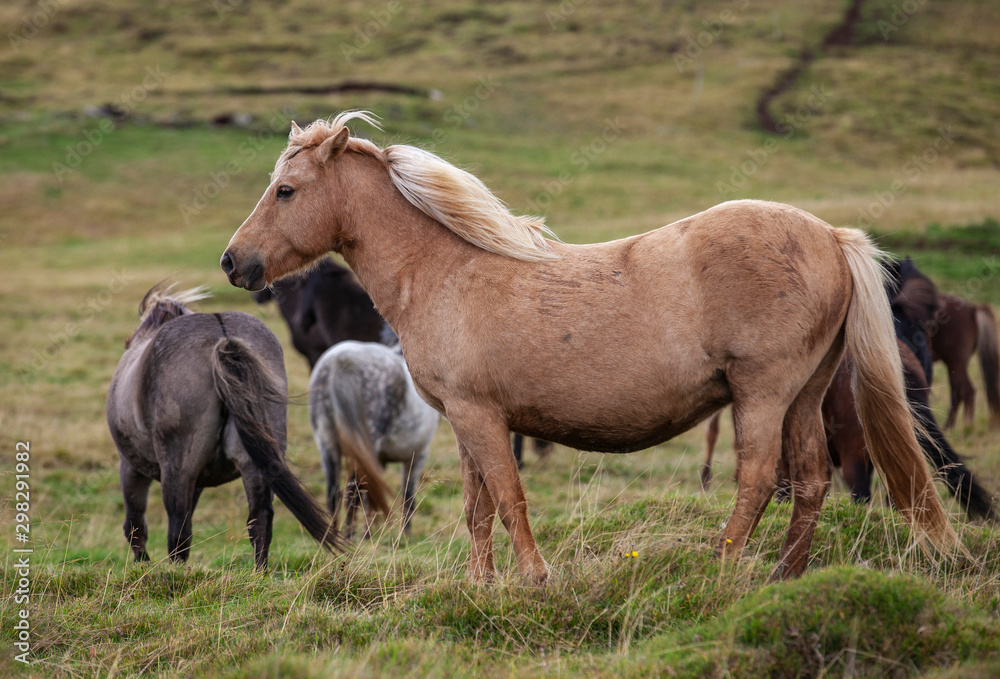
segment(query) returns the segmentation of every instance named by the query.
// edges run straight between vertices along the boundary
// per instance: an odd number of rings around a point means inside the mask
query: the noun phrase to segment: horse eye
[[[276,194],[277,198],[289,198],[294,194],[295,190],[287,185],[283,185],[278,187]]]

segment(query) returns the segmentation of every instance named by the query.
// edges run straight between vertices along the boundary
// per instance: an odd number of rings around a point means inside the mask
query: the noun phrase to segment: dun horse
[[[389,331],[393,348],[379,343],[346,341],[336,344],[323,354],[313,372],[310,381],[309,410],[313,432],[327,480],[327,496],[328,506],[336,521],[341,502],[340,480],[342,455],[347,454],[355,467],[347,486],[345,536],[352,538],[356,510],[364,504],[367,538],[370,522],[366,498],[370,498],[376,509],[389,515],[388,488],[378,472],[383,464],[394,462],[401,464],[403,496],[403,531],[409,536],[417,488],[439,420],[439,414],[423,401],[416,392],[394,335]]]
[[[918,534],[948,553],[960,547],[921,455],[904,392],[901,367],[876,249],[861,231],[835,228],[791,206],[757,201],[732,201],[647,233],[603,244],[571,245],[548,239],[540,218],[513,215],[477,178],[422,150],[404,144],[382,148],[367,140],[351,137],[345,123],[352,119],[373,120],[363,112],[348,112],[301,130],[295,125],[262,199],[231,240],[220,262],[232,285],[254,290],[297,271],[332,249],[342,255],[398,336],[418,393],[451,422],[457,436],[474,580],[495,575],[492,544],[493,519],[498,515],[511,537],[520,573],[541,582],[549,572],[533,538],[508,430],[585,450],[622,453],[648,448],[687,430],[726,404],[733,403],[737,423],[738,491],[735,508],[719,542],[724,557],[741,552],[761,517],[784,469],[793,486],[795,508],[774,575],[787,578],[803,573],[831,474],[819,404],[847,346],[855,357],[858,408],[873,459],[895,503]]]
[[[140,325],[126,343],[126,349],[110,383],[106,410],[109,427],[120,456],[120,478],[126,513],[124,532],[138,562],[148,560],[146,514],[148,491],[153,480],[159,480],[168,519],[168,547],[171,560],[187,561],[191,546],[193,512],[203,489],[242,478],[249,506],[248,528],[257,568],[266,568],[272,532],[272,492],[277,495],[312,536],[328,547],[340,547],[342,539],[284,463],[287,392],[281,344],[260,320],[241,312],[203,314],[191,312],[186,305],[208,296],[197,289],[180,292],[158,286],[149,291],[140,304]]]

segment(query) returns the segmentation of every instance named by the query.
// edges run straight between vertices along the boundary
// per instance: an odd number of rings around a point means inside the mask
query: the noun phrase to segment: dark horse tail
[[[262,404],[269,402],[286,402],[286,396],[276,385],[274,376],[252,349],[239,339],[226,337],[216,342],[211,359],[216,390],[236,428],[243,446],[271,489],[309,533],[325,547],[342,550],[346,543],[320,507],[310,496],[285,463],[282,449],[268,424],[268,418]]]
[[[942,479],[970,518],[996,521],[997,517],[994,511],[992,494],[980,485],[947,440],[932,416],[931,410],[925,403],[911,401],[911,406],[926,432],[926,436],[922,433],[918,434],[918,440],[926,456],[938,471]]]
[[[991,307],[987,304],[980,304],[976,310],[976,319],[978,330],[978,342],[977,349],[989,407],[991,414],[991,419],[994,426],[1000,425],[1000,348],[998,344],[997,323]]]
[[[978,518],[996,521],[992,495],[977,482],[958,454],[946,439],[935,419],[929,405],[929,385],[918,358],[903,341],[898,340],[900,354],[904,368],[904,377],[907,399],[919,425],[916,430],[918,441],[925,456],[932,464],[966,513],[972,519]]]

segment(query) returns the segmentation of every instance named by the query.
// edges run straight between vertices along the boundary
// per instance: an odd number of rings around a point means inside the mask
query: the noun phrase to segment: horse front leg
[[[473,577],[493,571],[491,534],[493,514],[498,514],[510,536],[521,575],[537,583],[543,583],[548,577],[548,568],[537,547],[527,517],[527,505],[510,444],[507,423],[495,414],[478,410],[457,414],[449,410],[449,417],[459,442],[459,452],[462,463],[466,511],[473,542]]]

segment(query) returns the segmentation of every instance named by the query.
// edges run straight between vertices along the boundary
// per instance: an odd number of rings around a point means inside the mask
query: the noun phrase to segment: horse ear
[[[291,121],[291,128],[289,138],[302,132],[302,130],[295,121]]]
[[[339,156],[346,148],[349,137],[349,130],[345,127],[340,130],[337,134],[330,137],[323,141],[316,152],[316,157],[320,164],[323,165]]]

